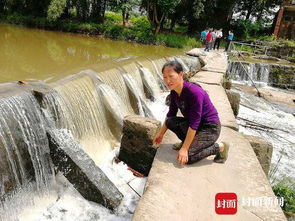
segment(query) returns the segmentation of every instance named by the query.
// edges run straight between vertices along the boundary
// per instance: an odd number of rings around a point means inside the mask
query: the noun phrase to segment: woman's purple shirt
[[[173,89],[170,93],[170,101],[171,99],[169,110],[166,117],[176,116],[178,109],[179,108],[183,116],[189,120],[189,125],[192,129],[197,130],[202,123],[218,123],[219,121],[218,113],[216,109],[212,103],[206,91],[199,86],[189,82],[184,81],[183,88],[180,97]]]

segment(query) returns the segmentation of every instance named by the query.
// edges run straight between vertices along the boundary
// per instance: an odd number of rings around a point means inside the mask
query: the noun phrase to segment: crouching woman
[[[227,159],[229,146],[227,142],[215,143],[220,135],[221,126],[217,111],[210,99],[206,91],[202,89],[199,85],[193,83],[187,82],[183,80],[183,69],[180,63],[176,61],[172,61],[165,63],[162,69],[163,78],[165,83],[171,91],[170,94],[170,106],[164,123],[154,139],[154,144],[159,145],[162,141],[165,132],[169,129],[175,133],[182,142],[174,145],[174,149],[178,150],[177,159],[180,165],[191,164],[201,160],[211,155],[216,155],[213,162],[224,163]],[[183,116],[184,117],[177,117],[176,115],[179,108]]]

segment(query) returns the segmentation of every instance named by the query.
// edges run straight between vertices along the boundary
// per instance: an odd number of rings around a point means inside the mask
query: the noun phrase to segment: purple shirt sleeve
[[[188,112],[189,118],[189,127],[195,130],[197,130],[199,127],[201,121],[202,115],[202,111],[204,98],[204,94],[202,93],[194,94],[196,93],[190,93],[189,105],[190,109],[189,114]]]
[[[175,100],[172,93],[170,93],[170,101],[169,110],[166,116],[169,117],[171,117],[176,116],[178,109],[177,105],[176,104]]]

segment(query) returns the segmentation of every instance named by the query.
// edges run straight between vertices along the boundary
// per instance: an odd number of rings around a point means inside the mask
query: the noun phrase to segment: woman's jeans
[[[215,155],[219,153],[219,146],[216,142],[220,134],[221,127],[220,123],[204,123],[200,125],[200,126],[196,133],[196,134],[189,148],[188,153],[188,164],[190,164],[201,160],[211,155]],[[189,127],[189,123],[187,118],[181,117],[169,117],[165,123],[168,129],[174,132],[181,141],[184,142]]]

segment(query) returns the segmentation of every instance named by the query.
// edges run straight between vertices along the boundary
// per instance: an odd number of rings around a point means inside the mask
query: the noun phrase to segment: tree
[[[142,7],[146,9],[148,18],[151,24],[154,28],[154,33],[157,34],[159,33],[161,27],[164,20],[167,15],[172,13],[174,12],[176,7],[180,2],[180,0],[142,0]]]
[[[48,20],[53,21],[54,21],[58,18],[60,17],[64,10],[66,6],[67,0],[52,0],[48,8],[47,15]]]
[[[121,11],[122,16],[123,26],[126,26],[126,22],[127,24],[129,19],[130,13],[134,7],[139,6],[140,3],[139,0],[109,0],[109,6],[110,6],[112,10],[117,11]]]
[[[203,12],[204,8],[203,0],[192,0],[194,1],[188,0],[181,0],[180,4],[177,5],[173,13],[170,14],[169,17],[171,19],[170,28],[172,30],[177,22],[188,23],[192,20],[194,20],[198,19],[201,13]]]
[[[90,16],[91,20],[101,22],[103,22],[103,20],[105,12],[107,0],[92,0],[90,5],[91,9]]]

